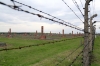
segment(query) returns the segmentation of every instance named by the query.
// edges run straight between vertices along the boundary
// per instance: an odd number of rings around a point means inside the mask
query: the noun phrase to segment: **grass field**
[[[61,63],[60,63],[59,62],[73,51],[80,45],[82,40],[84,39],[81,38],[77,38],[79,39],[75,39],[59,42],[45,45],[41,46],[43,45],[39,46],[35,46],[27,48],[19,49],[15,50],[1,51],[0,54],[0,66],[54,66],[59,63],[60,64],[58,66],[65,66],[69,65],[72,61],[78,54],[82,49],[82,47],[75,52],[75,53],[71,55],[67,58]],[[0,42],[6,42],[7,44],[7,48],[9,48],[23,46],[34,44],[39,44],[44,43],[52,40],[37,40],[29,39],[31,40],[26,39],[16,38],[10,38],[0,37]],[[100,57],[99,53],[100,54],[99,48],[100,44],[99,46],[99,41],[100,37],[97,37],[96,42],[95,40],[94,52],[94,56],[95,60],[92,65],[93,66],[100,66],[99,64],[100,62]],[[81,66],[81,55],[76,61],[73,66]],[[2,48],[2,47],[0,48],[1,50]]]
[[[91,66],[100,66],[100,36],[97,36],[97,39],[96,37],[94,47],[93,54],[93,61]]]

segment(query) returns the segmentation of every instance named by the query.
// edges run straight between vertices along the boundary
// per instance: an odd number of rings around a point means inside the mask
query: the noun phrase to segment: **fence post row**
[[[92,36],[96,36],[92,34],[94,33],[95,35],[94,31],[95,33],[95,30],[93,24],[95,23],[92,23],[93,18],[97,16],[97,14],[94,14],[94,15],[90,17],[90,33],[89,40],[91,40],[93,41],[90,41],[89,46],[89,51],[92,52],[93,47],[93,43],[94,41],[92,40],[96,39]]]
[[[88,20],[88,14],[89,10],[88,12],[88,6],[90,2],[91,1],[93,0],[86,0],[84,11],[84,42],[83,55],[83,66],[90,66],[90,62],[89,58],[90,60],[89,55],[89,42],[92,40],[89,40],[89,30],[87,29],[89,29],[88,25],[89,27]]]

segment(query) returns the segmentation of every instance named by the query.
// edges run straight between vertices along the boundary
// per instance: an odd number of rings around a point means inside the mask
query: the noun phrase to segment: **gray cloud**
[[[64,20],[73,24],[77,26],[79,26],[83,24],[74,14],[62,1],[62,0],[41,0],[43,1],[39,0],[16,0],[18,1],[31,6],[35,8],[50,14]],[[28,22],[33,22],[31,23],[38,22],[52,24],[54,23],[50,21],[42,18],[42,19],[36,16],[33,16],[33,15],[18,11],[14,10],[2,5],[0,5],[0,22],[2,22],[10,24],[26,24],[26,26]],[[75,12],[84,22],[84,19],[79,11],[76,7],[71,0],[65,0],[68,4]],[[22,8],[29,11],[37,14],[41,14],[47,17],[51,18],[53,18],[49,16],[44,14],[28,8],[23,6],[19,4],[15,4],[22,7],[20,8]],[[93,20],[99,20],[100,16],[99,15],[100,15],[99,10],[100,12],[100,9],[98,9],[96,8],[100,6],[97,6],[97,4],[100,4],[97,2],[100,2],[100,1],[97,1],[95,2],[97,3],[95,9],[96,11],[97,9],[96,13],[98,14],[98,17]],[[13,3],[11,1],[7,0],[1,0],[1,1],[11,5],[13,5]],[[83,13],[84,13],[84,11],[82,6],[80,2],[81,1],[76,0],[78,3]],[[82,0],[83,5],[84,7],[84,1]],[[28,26],[30,26],[29,24]],[[55,29],[54,31],[56,31]],[[93,12],[93,9],[92,10]]]

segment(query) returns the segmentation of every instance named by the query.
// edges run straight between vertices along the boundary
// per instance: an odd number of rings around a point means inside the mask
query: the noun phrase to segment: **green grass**
[[[55,66],[57,64],[64,58],[79,46],[81,42],[82,38],[77,38],[79,39],[74,39],[65,41],[59,42],[52,44],[42,45],[44,46],[40,45],[42,46],[35,46],[27,48],[19,49],[15,50],[11,50],[5,51],[0,52],[0,66]],[[6,42],[8,47],[6,48],[16,47],[29,45],[34,44],[39,44],[44,43],[49,41],[51,40],[37,40],[29,39],[31,40],[26,39],[16,38],[8,38],[0,37],[0,42]],[[95,41],[94,51],[93,55],[94,53],[94,60],[95,60],[92,64],[92,66],[100,66],[100,59],[99,61],[100,57],[99,44],[100,37],[97,37]],[[73,54],[69,57],[64,60],[63,62],[58,65],[60,66],[65,66],[69,65],[72,61],[78,54],[82,49],[82,47],[79,49]],[[81,57],[83,56],[79,56],[79,57],[75,62],[73,66],[80,66],[81,64],[81,60],[82,62]],[[1,47],[0,49],[2,49]]]
[[[96,37],[94,47],[93,56],[92,65],[90,66],[100,66],[100,36],[97,36],[97,39]]]
[[[0,42],[4,42],[7,43],[8,47],[16,47],[28,45],[39,43],[41,43],[42,41],[42,43],[47,41],[41,40],[35,40],[29,39],[31,40],[26,39],[14,38],[8,38],[0,37]]]

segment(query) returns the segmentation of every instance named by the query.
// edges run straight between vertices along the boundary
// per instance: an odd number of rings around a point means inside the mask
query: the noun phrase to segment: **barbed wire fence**
[[[20,4],[29,8],[37,11],[47,15],[52,17],[53,19],[57,19],[61,21],[70,25],[78,28],[81,29],[81,28],[74,25],[61,19],[51,15],[42,11],[32,7],[32,6],[27,5],[16,1],[14,0],[11,1],[19,4]]]
[[[81,29],[75,26],[67,24],[62,21],[58,21],[51,18],[46,17],[40,14],[36,14],[28,11],[26,10],[24,10],[15,5],[14,6],[8,5],[2,2],[0,2],[0,4],[7,6],[15,10],[21,11],[26,13],[38,16],[38,17],[46,19],[51,21],[54,22],[67,26],[75,29],[81,31],[83,31],[83,29]]]
[[[85,29],[80,28],[70,23],[56,17],[42,11],[34,8],[30,6],[24,4],[13,0],[10,0],[14,3],[17,3],[28,7],[35,10],[45,14],[54,18],[49,18],[44,16],[40,14],[33,13],[29,11],[23,9],[19,7],[14,4],[15,5],[9,5],[2,2],[0,2],[0,4],[4,5],[10,8],[15,10],[24,12],[30,14],[37,16],[40,18],[43,18],[51,21],[54,22],[67,26],[75,29],[81,31],[83,31],[86,35],[85,34],[83,38],[86,38],[89,37],[89,34],[92,34],[93,37],[90,39],[88,38],[88,40],[85,40],[87,41],[83,43],[79,46],[67,56],[60,61],[60,62],[55,65],[56,66],[58,66],[60,64],[66,59],[74,53],[80,48],[83,46],[83,50],[78,53],[78,54],[72,61],[69,65],[70,66],[72,66],[74,63],[82,53],[83,53],[81,65],[86,66],[90,66],[91,64],[91,52],[89,50],[89,44],[92,40],[92,49],[93,51],[93,47],[95,38],[94,39],[95,34],[95,28],[93,33],[89,33],[91,32],[85,30]],[[20,49],[28,47],[37,46],[49,44],[51,44],[64,41],[68,40],[72,40],[70,39],[63,39],[65,40],[53,41],[49,42],[40,44],[31,45],[18,47],[19,48],[7,48],[0,50],[1,51],[5,51],[9,50]],[[76,1],[74,0],[73,1],[74,3],[81,13],[84,18],[86,18],[83,14],[78,5]],[[77,15],[67,4],[64,0],[62,0],[73,12],[80,20],[84,23]],[[88,2],[87,4],[91,1],[89,0],[85,1]],[[87,53],[87,57],[83,57],[86,55]],[[58,19],[59,20],[54,20],[54,19]],[[75,39],[77,38],[73,38],[71,39]],[[84,54],[85,51],[86,54]]]
[[[18,49],[26,48],[34,46],[41,46],[49,44],[53,44],[59,42],[61,42],[69,40],[81,38],[82,37],[79,37],[75,38],[68,39],[60,40],[55,41],[57,40],[46,42],[47,43],[35,44],[31,45],[33,44],[26,46],[22,46],[15,48],[5,48],[0,50],[1,51],[5,51]]]

